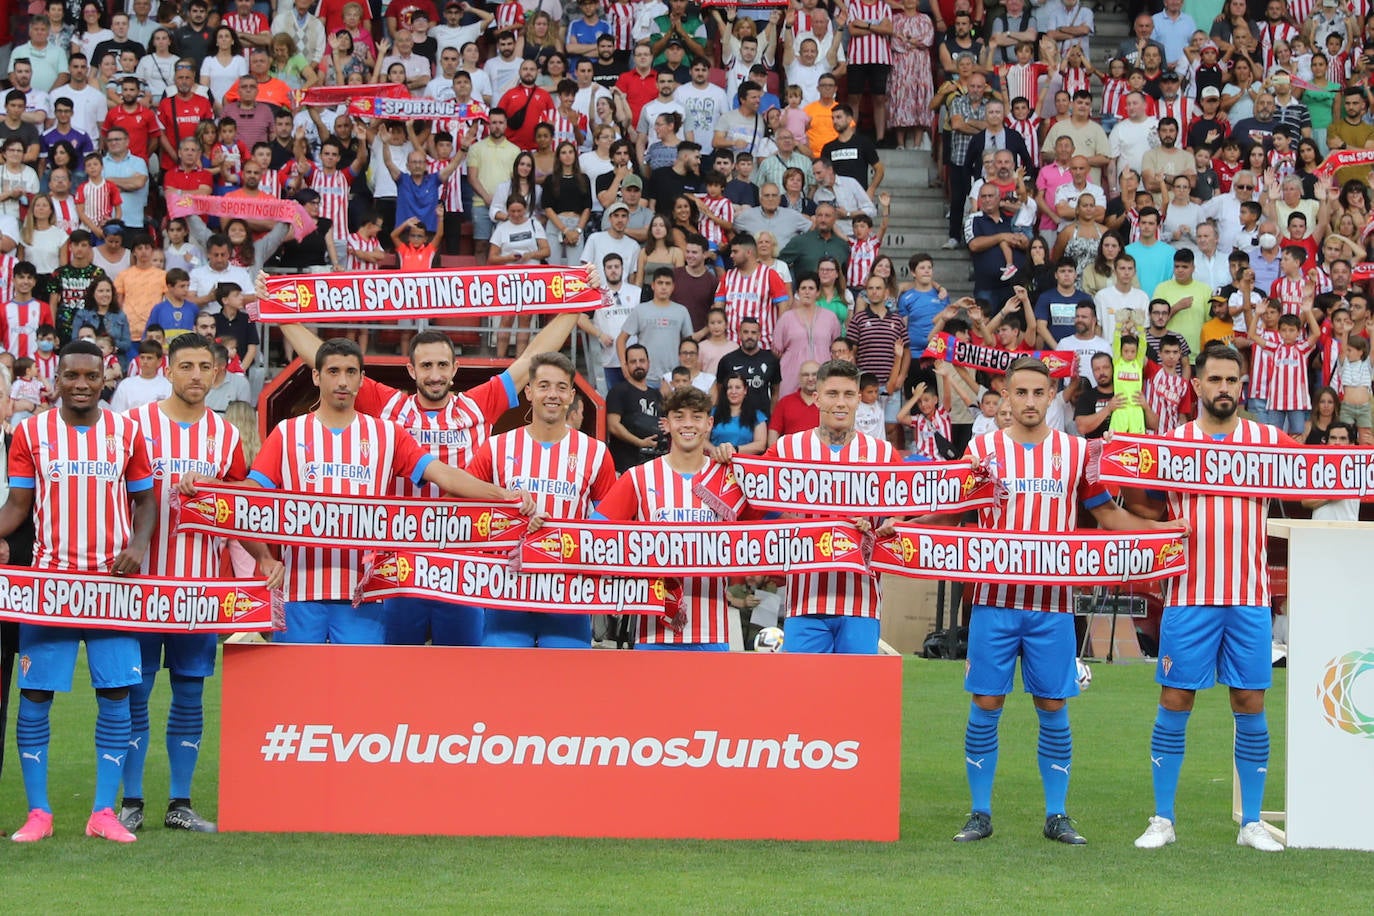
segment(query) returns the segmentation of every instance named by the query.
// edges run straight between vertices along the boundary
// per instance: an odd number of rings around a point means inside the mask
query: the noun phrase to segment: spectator
[[[657,387],[648,384],[649,360],[647,350],[638,343],[625,347],[624,380],[609,390],[606,399],[607,423],[610,450],[617,472],[622,473],[655,457],[666,445],[666,434],[662,432],[660,421],[663,417],[662,398]]]
[[[179,54],[192,60],[199,66],[212,52],[214,32],[209,25],[209,5],[207,0],[190,0],[187,7],[186,20],[173,34],[173,44]]]
[[[1158,285],[1169,279],[1177,262],[1174,249],[1159,238],[1159,213],[1154,207],[1145,207],[1139,211],[1139,240],[1126,246],[1126,250],[1136,261],[1138,275],[1142,289],[1155,290]]]
[[[842,330],[839,321],[831,311],[819,307],[816,303],[820,279],[814,274],[802,274],[797,278],[791,307],[782,313],[777,322],[773,349],[779,358],[783,382],[779,393],[785,398],[795,390],[803,363],[819,363],[829,358],[830,343],[841,336]]]
[[[231,264],[231,244],[227,235],[216,234],[209,237],[205,245],[206,263],[190,271],[191,291],[188,298],[200,308],[212,314],[216,311],[215,304],[220,286],[229,283],[235,284],[242,290],[249,290],[253,288],[252,278],[244,267]]]
[[[775,410],[768,422],[770,448],[782,437],[798,432],[814,429],[819,425],[819,410],[817,403],[819,362],[809,361],[799,366],[795,390],[777,400]]]
[[[132,263],[114,278],[120,309],[128,319],[133,340],[141,340],[154,307],[163,297],[166,287],[166,271],[153,265],[154,244],[151,237],[139,232],[131,239]],[[193,324],[193,315],[185,327],[189,329]]]
[[[808,127],[805,134],[806,146],[804,152],[811,156],[819,155],[825,144],[836,138],[831,112],[839,104],[836,99],[837,79],[833,73],[828,73],[821,76],[817,82],[818,100],[804,106],[802,110],[808,121]]]
[[[722,356],[717,363],[717,375],[740,375],[747,381],[749,389],[748,401],[760,412],[771,416],[781,382],[779,361],[772,351],[761,347],[761,326],[757,318],[747,316],[739,321],[737,331],[739,344],[738,348]]]
[[[819,158],[830,162],[837,175],[855,180],[870,198],[875,196],[884,176],[884,167],[879,157],[876,146],[866,136],[859,134],[853,111],[848,105],[836,107],[831,113],[837,136],[823,147]]]
[[[875,134],[880,145],[885,141],[887,122],[887,97],[889,77],[891,72],[893,23],[891,7],[883,0],[850,0],[847,6],[845,20],[836,24],[847,28],[850,38],[847,50],[849,60],[848,73],[849,102],[857,111],[865,95],[872,99]]]
[[[1019,270],[1025,267],[1029,239],[1023,234],[1013,231],[1010,220],[1002,215],[997,187],[991,183],[985,183],[980,190],[978,197],[979,213],[974,217],[968,244],[975,272],[974,297],[988,315],[996,315],[1009,295],[1010,288],[1003,276],[1007,265],[1001,245],[1007,246],[1014,266]]]
[[[1091,330],[1096,331],[1095,309],[1092,298],[1076,287],[1077,263],[1069,258],[1064,258],[1055,263],[1055,287],[1041,293],[1034,303],[1034,312],[1036,323],[1037,347],[1050,350],[1057,349],[1059,341],[1079,333],[1080,325],[1079,306],[1094,308],[1094,319]]]
[[[637,306],[626,319],[616,340],[617,354],[621,365],[628,365],[626,349],[633,337],[649,356],[649,379],[661,379],[667,376],[678,363],[678,354],[681,342],[691,338],[693,331],[690,316],[684,307],[673,300],[673,274],[671,268],[661,267],[656,269],[651,282],[652,299]]]
[[[547,91],[536,85],[539,73],[537,64],[531,60],[525,60],[518,65],[518,82],[500,96],[498,106],[507,113],[507,135],[510,141],[523,150],[531,150],[535,148],[534,137],[535,129],[547,112],[557,108]]]
[[[9,57],[11,72],[15,69],[15,63],[23,59],[30,64],[31,84],[36,91],[47,93],[55,88],[68,66],[65,50],[51,41],[50,21],[45,13],[32,16],[29,20],[28,41],[15,47]],[[125,15],[124,20],[126,32],[128,19]]]
[[[170,396],[172,392],[171,385],[160,371],[163,354],[163,346],[155,340],[144,340],[138,344],[136,360],[138,370],[120,382],[110,403],[110,408],[116,412],[125,412],[135,408]]]
[[[1096,293],[1094,297],[1099,323],[1105,338],[1114,334],[1116,323],[1123,314],[1129,312],[1137,328],[1145,325],[1145,315],[1153,324],[1156,307],[1162,313],[1161,329],[1172,313],[1168,303],[1163,303],[1157,307],[1151,305],[1150,298],[1137,284],[1135,259],[1129,254],[1123,252],[1116,257],[1112,266],[1113,282]],[[1080,366],[1086,378],[1090,378],[1091,366]]]
[[[1041,145],[1042,151],[1052,151],[1059,137],[1066,136],[1073,141],[1075,155],[1080,155],[1084,157],[1090,170],[1085,180],[1104,187],[1103,170],[1109,163],[1112,148],[1108,137],[1100,125],[1092,119],[1092,94],[1084,88],[1072,94],[1070,119],[1056,122],[1048,131]],[[1048,0],[1057,4],[1061,0]]]
[[[766,414],[756,409],[748,400],[748,384],[745,378],[739,375],[731,375],[717,379],[716,403],[713,414],[714,422],[711,433],[711,445],[717,445],[732,444],[741,455],[761,455],[767,450],[769,435]]]
[[[708,327],[707,316],[713,309],[719,278],[716,273],[707,263],[706,254],[708,249],[706,241],[696,233],[686,236],[686,242],[682,247],[683,265],[674,269],[675,296],[687,309],[692,319],[692,326],[699,331]]]
[[[1190,352],[1200,352],[1200,334],[1202,325],[1209,317],[1212,288],[1194,278],[1194,255],[1190,249],[1182,248],[1173,254],[1173,278],[1154,287],[1152,299],[1163,299],[1169,303],[1171,315],[1167,328],[1182,338],[1186,343]]]

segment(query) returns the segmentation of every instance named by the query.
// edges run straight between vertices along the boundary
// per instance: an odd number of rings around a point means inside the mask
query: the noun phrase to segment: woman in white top
[[[1191,200],[1191,184],[1187,175],[1174,176],[1171,185],[1172,196],[1165,201],[1163,223],[1161,229],[1161,239],[1168,242],[1184,244],[1195,248],[1195,230],[1202,220],[1201,207]]]
[[[542,263],[549,257],[551,249],[543,228],[532,218],[524,200],[518,195],[505,202],[505,219],[497,225],[489,242],[488,265],[521,265]],[[521,353],[528,344],[532,324],[528,317],[503,316],[498,319],[495,346],[497,359],[508,356],[512,333],[516,336],[516,350]]]
[[[102,4],[94,2],[87,2],[82,6],[81,23],[76,29],[70,51],[83,53],[89,60],[94,61],[94,51],[101,42],[114,39],[114,34],[106,26]]]
[[[171,36],[167,29],[159,28],[152,35],[149,42],[153,52],[146,55],[139,61],[135,73],[146,87],[154,105],[176,92],[174,83],[175,69],[178,58],[171,50]]]
[[[472,93],[473,98],[479,98],[489,106],[493,104],[493,88],[490,78],[483,68],[483,61],[478,45],[474,42],[467,42],[460,51],[461,58],[460,69],[469,74],[473,84]]]
[[[226,26],[219,26],[214,35],[215,53],[206,57],[201,66],[199,83],[203,86],[208,87],[217,112],[222,108],[222,100],[241,77],[249,73],[235,32]]]
[[[758,259],[759,263],[773,270],[790,288],[793,279],[790,269],[787,264],[777,258],[779,251],[776,236],[768,231],[762,231],[755,236]]]
[[[610,155],[610,148],[616,138],[615,129],[608,125],[598,125],[591,133],[592,147],[587,151],[582,153],[579,158],[579,164],[582,171],[587,177],[594,191],[598,177],[614,170]],[[603,208],[595,193],[593,193],[593,214],[598,222]]]
[[[67,261],[65,248],[68,240],[68,234],[55,224],[55,209],[51,199],[47,194],[38,194],[33,197],[21,231],[21,238],[24,259],[32,263],[40,277],[48,277]]]
[[[514,162],[510,179],[502,182],[498,185],[493,195],[490,206],[490,217],[496,224],[508,220],[507,207],[509,202],[515,199],[522,200],[526,205],[527,213],[538,214],[542,213],[542,189],[535,179],[535,167],[533,155],[527,151],[519,154]]]

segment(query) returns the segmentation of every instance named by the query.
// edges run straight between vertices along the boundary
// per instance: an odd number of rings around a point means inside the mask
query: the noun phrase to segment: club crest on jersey
[[[575,472],[578,466],[578,456],[575,454],[570,454],[566,456],[565,465],[566,469],[570,472]]]
[[[1063,463],[1062,456],[1058,454],[1051,455],[1051,467],[1055,472],[1062,470]]]
[[[105,438],[105,446],[108,459],[113,461],[117,454],[117,441],[115,435],[107,435]]]
[[[359,444],[360,457],[364,461],[369,460],[371,448],[370,445],[370,440],[364,439]]]
[[[21,673],[26,676],[29,674],[32,663],[31,657],[26,654],[20,657],[19,661]]]

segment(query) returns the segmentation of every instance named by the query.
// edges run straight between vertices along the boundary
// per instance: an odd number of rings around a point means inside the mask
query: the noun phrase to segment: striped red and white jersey
[[[504,372],[465,392],[455,392],[441,411],[430,411],[421,406],[414,395],[365,378],[355,403],[355,410],[398,424],[407,430],[417,443],[442,463],[461,468],[471,461],[477,449],[485,443],[495,420],[518,403],[519,396],[508,373]],[[417,486],[409,480],[398,480],[396,490],[399,495],[440,497],[441,491],[434,485],[426,482]]]
[[[760,323],[762,349],[770,349],[776,322],[778,307],[789,298],[787,286],[775,271],[759,263],[751,273],[743,274],[736,267],[726,271],[721,279],[716,292],[715,303],[726,311],[728,332],[732,342],[739,343],[738,328],[740,320],[746,317],[756,318]]]
[[[97,226],[101,226],[110,219],[114,208],[122,205],[122,196],[116,186],[108,180],[102,180],[98,185],[88,180],[79,186],[76,192],[76,201],[82,208],[88,219]]]
[[[861,240],[852,236],[849,241],[850,253],[846,276],[846,284],[852,288],[865,286],[881,246],[881,239],[875,234],[871,234],[866,238]]]
[[[1281,341],[1277,329],[1271,330],[1261,328],[1257,330],[1247,330],[1245,335],[1257,344],[1251,347],[1251,361],[1249,398],[1258,399],[1266,399],[1269,395],[1272,372],[1273,350],[1268,346],[1261,346],[1256,338],[1260,334],[1265,343],[1277,346]]]
[[[1020,135],[1025,143],[1032,162],[1040,162],[1040,140],[1039,129],[1044,120],[1033,111],[1027,119],[1009,119],[1007,123],[1009,127]]]
[[[1047,79],[1050,71],[1048,65],[1035,61],[1025,64],[1017,63],[1000,65],[993,68],[1002,80],[1004,98],[1008,100],[1008,110],[1015,98],[1022,97],[1027,99],[1033,112],[1038,108],[1040,96],[1040,83],[1042,79]]]
[[[554,146],[566,141],[575,145],[578,143],[576,130],[581,129],[585,134],[587,127],[587,119],[585,115],[576,115],[576,123],[564,115],[556,108],[551,108],[546,110],[540,121],[548,124],[554,129]]]
[[[1152,364],[1150,368],[1154,370],[1146,387],[1145,394],[1151,408],[1156,414],[1158,418],[1157,432],[1161,434],[1169,432],[1178,426],[1182,409],[1191,402],[1191,382],[1180,374],[1167,371]]]
[[[1263,63],[1266,69],[1274,64],[1274,44],[1280,41],[1290,43],[1299,33],[1296,27],[1286,22],[1275,23],[1266,21],[1259,24],[1260,49],[1263,57]]]
[[[76,427],[63,422],[58,409],[27,418],[15,430],[9,454],[9,487],[34,489],[35,535],[32,565],[39,568],[102,571],[108,572],[131,539],[132,529],[130,494],[146,491],[155,485],[144,441],[136,423],[130,418],[104,409],[91,427]]]
[[[260,180],[259,189],[264,193],[272,197],[281,198],[282,183],[282,175],[280,171],[269,169],[264,169]],[[285,167],[282,171],[286,171]]]
[[[874,618],[878,617],[881,594],[877,577],[845,572],[803,573],[787,577],[788,616],[827,615]],[[888,442],[857,432],[848,445],[836,448],[823,442],[815,429],[782,436],[764,457],[816,462],[855,464],[894,464],[900,462],[900,457]]]
[[[54,353],[47,356],[39,354],[34,357],[35,368],[38,378],[51,386],[55,381],[60,360],[60,354]],[[116,358],[116,366],[119,363]]]
[[[249,478],[266,487],[326,495],[389,495],[395,492],[395,478],[418,478],[432,458],[399,425],[359,413],[348,426],[336,431],[323,425],[313,412],[281,421],[268,436],[249,473]],[[362,551],[301,546],[284,548],[282,553],[287,569],[287,601],[351,600],[363,566]]]
[[[49,303],[38,299],[31,299],[25,302],[8,301],[0,312],[0,343],[14,358],[33,357],[37,355],[37,331],[41,325],[54,323]]]
[[[1314,348],[1314,342],[1309,339],[1290,344],[1281,343],[1271,352],[1270,369],[1270,379],[1266,406],[1272,411],[1311,410],[1310,392],[1308,384],[1308,356]]]
[[[1273,282],[1270,293],[1271,298],[1278,298],[1282,304],[1282,314],[1300,315],[1304,296],[1304,285],[1305,281],[1303,277],[1291,278],[1282,276]]]
[[[616,41],[616,48],[620,51],[630,51],[633,47],[633,41],[632,32],[638,4],[631,2],[616,2],[616,0],[602,0],[603,12],[606,20]]]
[[[663,523],[724,521],[696,493],[701,487],[716,494],[739,515],[745,507],[744,496],[728,467],[703,456],[701,468],[693,475],[674,471],[665,456],[633,468],[619,479],[598,506],[598,511],[609,519]],[[682,581],[681,608],[686,616],[682,631],[675,630],[654,614],[639,617],[638,642],[661,644],[725,643],[729,641],[727,589],[728,579],[722,576],[685,577]]]
[[[0,302],[9,302],[13,296],[13,272],[19,261],[14,255],[6,253],[0,253]]]
[[[80,209],[75,198],[70,195],[59,200],[54,196],[52,200],[55,216],[55,224],[65,232],[69,234],[80,227],[79,213]]]
[[[932,416],[927,416],[917,411],[910,417],[910,425],[913,431],[912,454],[931,460],[938,460],[942,458],[937,436],[943,438],[947,444],[952,440],[952,426],[950,412],[942,407],[937,406]]]
[[[1294,22],[1301,24],[1305,23],[1312,15],[1319,4],[1318,0],[1285,0],[1288,13]]]
[[[570,428],[560,441],[545,444],[533,438],[525,426],[490,438],[476,450],[465,469],[476,478],[510,489],[533,495],[538,511],[554,518],[587,518],[593,503],[601,500],[616,482],[615,470],[605,443]]]
[[[199,533],[175,534],[178,499],[174,493],[183,474],[191,473],[228,481],[242,481],[247,473],[238,430],[214,411],[206,410],[200,421],[187,425],[172,420],[153,402],[126,412],[139,426],[149,458],[158,506],[157,528],[144,558],[141,571],[147,575],[202,579],[218,576],[224,539]]]
[[[1190,533],[1186,541],[1187,570],[1180,576],[1166,581],[1165,606],[1216,605],[1267,606],[1271,603],[1267,559],[1267,499],[1221,495],[1168,492],[1169,518],[1188,520]],[[1240,418],[1237,429],[1224,440],[1237,443],[1297,446],[1293,440],[1271,426]],[[1203,431],[1194,420],[1166,434],[1173,438],[1192,441],[1210,441],[1217,438]]]
[[[704,214],[699,218],[699,231],[711,246],[713,250],[723,247],[725,242],[725,231],[715,222],[707,217],[708,213],[728,222],[733,222],[735,215],[733,203],[727,197],[712,198],[702,194],[698,199]]]
[[[1321,379],[1320,384],[1332,387],[1339,397],[1343,392],[1343,384],[1339,370],[1342,357],[1343,346],[1341,342],[1335,338],[1329,319],[1323,323],[1319,343],[1321,351]]]
[[[869,64],[890,65],[892,61],[891,56],[891,36],[867,33],[857,34],[851,30],[847,52],[851,66]],[[892,8],[883,0],[873,0],[869,3],[862,0],[851,0],[848,4],[849,20],[873,23],[877,24],[885,21],[891,25]]]
[[[345,271],[365,271],[373,268],[373,265],[362,259],[355,256],[354,251],[371,252],[381,251],[381,243],[377,237],[365,238],[358,233],[348,233],[346,237],[349,250],[345,265]]]
[[[1091,509],[1108,502],[1111,496],[1100,483],[1090,483],[1085,476],[1088,457],[1088,440],[1053,429],[1042,442],[1028,447],[1014,441],[1003,429],[977,436],[968,446],[968,456],[992,468],[1007,490],[1006,498],[996,506],[979,511],[979,524],[982,529],[1070,533],[1076,529],[1079,503]],[[1064,613],[1072,611],[1070,587],[986,583],[974,585],[974,604],[1004,608]]]
[[[1091,73],[1084,67],[1063,66],[1060,70],[1063,82],[1063,90],[1071,95],[1079,91],[1091,91]]]
[[[1194,110],[1192,101],[1181,94],[1170,100],[1161,98],[1156,100],[1156,109],[1154,116],[1158,118],[1173,117],[1178,123],[1180,141],[1175,145],[1181,149],[1194,116]]]
[[[516,26],[524,24],[525,14],[522,4],[515,0],[508,0],[499,5],[495,11],[495,23],[494,27],[498,33]]]
[[[1125,116],[1125,99],[1130,90],[1128,81],[1122,78],[1108,77],[1103,80],[1100,114],[1111,115],[1121,118]]]
[[[1275,180],[1280,182],[1296,173],[1297,162],[1295,150],[1291,149],[1286,152],[1281,152],[1277,150],[1270,150],[1266,155],[1268,167],[1275,172]]]
[[[461,163],[441,185],[440,194],[440,200],[447,212],[458,213],[463,213],[461,184],[465,168]],[[451,163],[451,159],[440,159],[429,157],[427,161],[427,170],[429,174],[439,175]]]
[[[350,169],[337,169],[332,174],[317,166],[312,166],[303,178],[303,183],[320,195],[320,216],[332,220],[331,238],[337,241],[345,239],[348,235],[348,208],[351,186],[356,177]]]
[[[222,18],[222,24],[233,30],[241,36],[262,34],[269,31],[269,25],[266,17],[262,14],[255,11],[247,14],[240,14],[236,12],[225,14]],[[250,49],[245,47],[245,55]]]

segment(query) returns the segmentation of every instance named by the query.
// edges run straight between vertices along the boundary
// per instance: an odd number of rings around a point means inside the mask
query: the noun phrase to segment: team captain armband
[[[872,570],[909,578],[951,580],[999,585],[1012,581],[1020,585],[1065,586],[1090,586],[1153,581],[1179,576],[1188,569],[1184,541],[1180,532],[1091,531],[1035,532],[928,527],[897,524],[893,535],[876,540],[871,563]]]
[[[267,631],[274,628],[274,610],[280,610],[279,592],[270,591],[264,581],[250,580],[209,579],[188,582],[184,579],[140,576],[118,577],[90,571],[62,571],[0,566],[0,619],[30,624],[157,633],[222,633]]]
[[[506,557],[460,552],[438,554],[406,551],[381,555],[375,561],[359,595],[361,601],[375,601],[402,596],[516,611],[538,610],[551,613],[664,614],[670,590],[663,578],[633,578],[591,575],[575,572],[524,573],[515,571]]]
[[[250,317],[265,323],[287,323],[345,321],[387,321],[423,317],[477,317],[590,311],[601,306],[607,293],[593,284],[588,266],[473,267],[422,271],[371,271],[265,276],[266,295],[250,307]]]
[[[1096,470],[1099,480],[1108,483],[1149,489],[1197,494],[1297,500],[1310,498],[1374,500],[1374,449],[1363,447],[1302,447],[1291,445],[1270,445],[1129,435],[1116,435],[1102,444]]]
[[[833,521],[797,521],[750,523],[662,523],[553,520],[524,538],[517,557],[520,572],[582,573],[586,575],[700,577],[731,575],[792,575],[816,572],[868,573],[862,535],[853,523]]]
[[[459,500],[310,494],[217,483],[200,483],[194,497],[181,497],[177,520],[177,533],[188,531],[282,545],[361,550],[387,550],[508,549],[518,545],[528,523],[516,503],[484,503]]]
[[[846,464],[753,458],[736,455],[732,460],[732,471],[749,504],[755,509],[794,513],[831,513],[847,517],[901,515],[917,512],[959,512],[993,505],[995,481],[973,469],[968,461],[927,462],[896,465]]]

